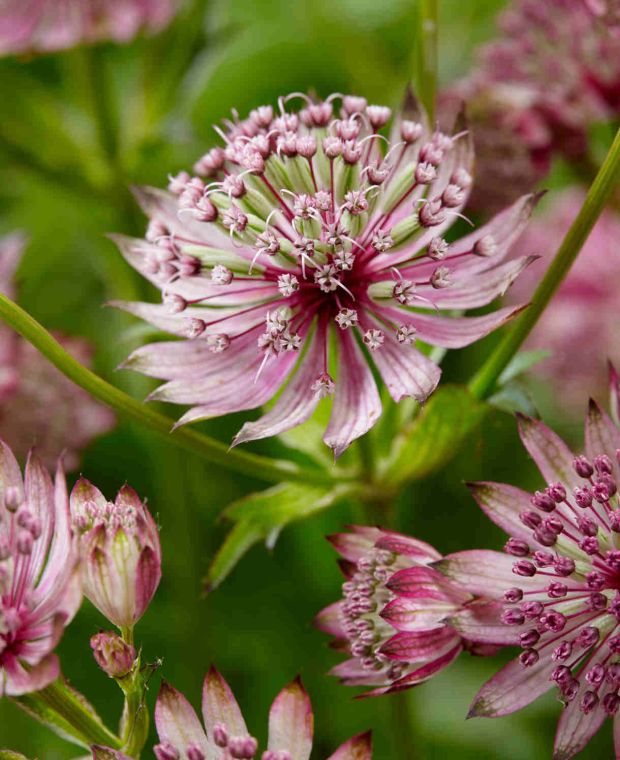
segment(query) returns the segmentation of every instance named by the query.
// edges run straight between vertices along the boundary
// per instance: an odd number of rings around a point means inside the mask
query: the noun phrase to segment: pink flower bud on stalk
[[[146,610],[158,586],[161,575],[161,550],[157,527],[148,510],[133,489],[126,485],[120,490],[114,503],[108,502],[98,489],[82,477],[74,487],[70,500],[73,524],[79,538],[84,593],[106,618],[123,631],[131,630]]]
[[[136,652],[134,647],[126,642],[114,632],[101,632],[91,637],[90,644],[95,659],[100,668],[111,678],[122,678],[130,673],[136,660]]]
[[[156,760],[224,760],[261,758],[265,760],[308,760],[312,751],[314,719],[309,696],[298,678],[279,693],[272,705],[269,715],[269,732],[267,749],[258,756],[258,741],[249,734],[242,713],[228,684],[215,669],[211,668],[204,681],[202,701],[203,728],[195,712],[185,697],[166,682],[162,683],[155,710],[155,720],[160,741],[154,748]],[[371,760],[372,752],[370,733],[356,735],[342,745],[328,760]]]

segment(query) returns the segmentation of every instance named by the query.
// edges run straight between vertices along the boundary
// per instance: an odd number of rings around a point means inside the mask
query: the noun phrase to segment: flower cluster
[[[203,689],[202,706],[204,729],[190,704],[183,695],[166,682],[162,683],[155,710],[155,719],[160,742],[154,749],[156,760],[205,760],[209,758],[253,759],[257,755],[258,741],[249,734],[239,707],[229,686],[213,667],[206,676]],[[276,698],[270,710],[268,747],[261,755],[262,760],[309,760],[313,742],[313,715],[310,699],[298,678],[283,689]],[[355,736],[344,744],[330,756],[329,760],[370,760],[372,754],[370,733]]]
[[[120,304],[124,308],[184,340],[151,344],[135,351],[124,366],[167,381],[151,397],[193,407],[180,419],[180,424],[264,405],[284,388],[272,409],[258,421],[245,424],[234,443],[275,435],[309,419],[321,398],[334,394],[331,418],[323,440],[338,455],[375,423],[382,411],[369,357],[396,403],[406,396],[423,402],[439,383],[440,370],[416,345],[416,341],[449,348],[466,346],[504,323],[516,310],[504,309],[479,317],[441,316],[439,310],[463,310],[488,304],[505,291],[530,260],[529,256],[507,262],[502,260],[526,222],[536,199],[527,195],[481,229],[450,243],[444,236],[463,208],[472,184],[472,142],[466,130],[453,135],[429,131],[425,117],[411,98],[393,121],[388,138],[382,133],[392,118],[390,109],[353,96],[332,96],[319,102],[297,93],[280,99],[278,110],[266,105],[219,130],[225,146],[213,148],[194,165],[195,177],[183,172],[171,179],[168,192],[146,188],[137,194],[150,220],[145,240],[117,239],[125,258],[162,292],[163,304]],[[301,100],[300,111],[288,110],[289,102]]]
[[[54,483],[36,456],[29,457],[23,479],[17,462],[8,446],[0,440],[0,695],[19,695],[44,688],[59,675],[59,662],[53,651],[67,625],[79,607],[82,597],[77,555],[70,527],[68,495],[62,468],[59,463]]]
[[[6,55],[64,50],[82,44],[90,44],[105,40],[121,43],[130,42],[143,28],[153,33],[166,26],[176,10],[177,2],[173,0],[61,0],[4,0],[0,16],[0,55]]]
[[[551,355],[540,364],[536,371],[556,384],[561,384],[563,409],[578,412],[584,399],[605,389],[607,378],[606,358],[620,363],[620,347],[616,338],[617,293],[620,286],[620,275],[615,260],[620,234],[620,216],[610,209],[603,212],[571,270],[561,285],[553,300],[540,319],[527,344],[530,349],[551,349]],[[535,217],[522,236],[518,246],[531,250],[553,253],[558,247],[585,200],[585,192],[574,189],[557,193],[539,217]],[[539,278],[547,262],[542,258],[528,269],[515,285],[513,296],[518,300],[530,300]],[[579,345],[579,362],[574,361],[574,348]]]
[[[119,491],[114,503],[108,502],[98,489],[82,477],[72,490],[70,502],[73,525],[79,537],[84,593],[105,617],[121,629],[132,628],[145,612],[159,584],[161,576],[161,551],[158,530],[153,517],[133,489],[126,485]]]
[[[487,562],[488,552],[469,552],[469,563],[448,557],[437,566],[453,582],[468,583],[471,577],[495,590],[504,585],[502,623],[519,637],[522,653],[482,687],[471,708],[471,716],[502,716],[524,707],[555,684],[566,707],[559,722],[554,758],[568,759],[582,749],[608,716],[620,716],[620,501],[617,490],[620,474],[620,431],[595,402],[591,402],[586,424],[585,455],[574,456],[561,439],[541,423],[528,418],[521,418],[521,438],[548,485],[533,495],[511,486],[494,483],[473,483],[472,490],[484,512],[511,536],[505,546],[504,562]]]
[[[442,562],[442,557],[432,546],[408,536],[376,528],[354,526],[349,533],[334,535],[330,539],[344,559],[341,565],[346,577],[343,587],[344,598],[319,614],[316,625],[335,637],[335,646],[353,657],[331,670],[347,684],[376,686],[367,696],[389,693],[418,685],[446,667],[463,651],[484,655],[494,653],[498,646],[517,643],[517,636],[503,626],[499,618],[501,607],[490,588],[468,579],[466,583],[449,580],[432,566]],[[495,552],[489,552],[487,562],[495,559]]]
[[[41,356],[35,348],[7,326],[0,326],[0,435],[10,442],[13,450],[19,457],[25,457],[32,445],[36,442],[38,455],[48,467],[52,467],[61,451],[65,452],[63,460],[65,468],[72,470],[78,467],[80,451],[94,438],[110,430],[115,425],[115,417],[112,412],[93,400],[89,394],[77,387]],[[15,271],[20,261],[25,243],[24,237],[18,233],[0,239],[0,291],[11,298],[15,297]],[[83,364],[91,364],[92,348],[87,342],[79,338],[56,335],[62,346]]]
[[[616,118],[620,110],[620,37],[609,33],[603,24],[581,2],[573,0],[549,0],[542,4],[534,0],[515,0],[499,18],[501,36],[483,49],[477,66],[468,78],[456,84],[443,95],[444,107],[448,109],[455,100],[465,99],[472,118],[476,149],[478,178],[472,202],[478,209],[490,210],[534,186],[535,182],[547,173],[552,155],[557,151],[571,160],[581,160],[586,154],[588,129],[595,122]]]

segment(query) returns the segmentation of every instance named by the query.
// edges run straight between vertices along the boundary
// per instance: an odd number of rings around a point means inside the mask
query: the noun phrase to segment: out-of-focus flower
[[[381,414],[381,403],[371,368],[374,363],[395,402],[409,396],[423,402],[437,386],[441,370],[415,346],[416,341],[451,348],[466,346],[504,323],[516,310],[500,310],[481,317],[439,316],[436,311],[469,309],[487,304],[506,290],[531,259],[503,263],[506,252],[524,226],[536,199],[527,195],[481,229],[449,244],[444,236],[464,207],[472,182],[471,143],[466,131],[453,136],[428,130],[425,117],[412,100],[393,123],[389,142],[379,131],[390,121],[391,109],[370,105],[361,97],[345,96],[338,116],[333,112],[336,95],[317,103],[301,94],[280,99],[278,112],[268,105],[255,109],[245,121],[228,122],[223,136],[225,147],[214,148],[195,164],[196,177],[183,172],[171,179],[168,192],[146,188],[137,194],[150,220],[145,241],[119,237],[119,246],[129,262],[162,291],[163,304],[120,304],[123,308],[186,340],[151,344],[134,352],[124,366],[167,381],[151,397],[193,406],[179,424],[261,406],[285,388],[272,409],[257,422],[245,423],[234,443],[276,435],[309,419],[321,398],[334,394],[332,415],[323,440],[338,456],[354,440],[369,430]],[[303,102],[300,112],[286,111],[287,103],[298,96]]]
[[[408,536],[376,528],[353,526],[350,533],[338,534],[329,538],[343,558],[341,565],[346,578],[343,588],[344,598],[321,612],[317,618],[317,626],[335,637],[334,646],[353,657],[331,670],[346,684],[376,686],[367,696],[389,693],[416,686],[447,667],[463,650],[476,654],[493,654],[499,646],[518,643],[517,637],[502,624],[499,618],[501,608],[492,586],[450,581],[432,566],[443,558],[432,546]],[[487,551],[486,561],[503,560],[503,555]]]
[[[256,756],[259,743],[248,732],[240,709],[228,684],[215,669],[211,668],[204,681],[202,701],[203,728],[194,710],[184,696],[166,682],[162,683],[155,710],[155,720],[160,742],[153,750],[157,760],[206,760],[212,758],[243,758],[250,760]],[[308,760],[312,751],[314,718],[309,697],[298,678],[283,689],[275,699],[270,710],[268,746],[261,756],[262,760]],[[370,733],[354,736],[330,756],[329,760],[370,760],[372,753]]]
[[[116,633],[102,631],[90,637],[90,645],[95,659],[100,668],[111,678],[121,678],[125,676],[132,670],[136,657],[135,648],[126,642]]]
[[[38,455],[47,467],[52,467],[60,452],[64,451],[64,466],[70,470],[77,468],[79,461],[79,452],[94,438],[110,430],[115,424],[114,414],[68,380],[27,342],[3,324],[0,328],[0,435],[10,442],[16,456],[24,457],[35,443]],[[15,299],[15,271],[19,263],[25,244],[24,236],[18,233],[0,239],[0,292]],[[88,366],[92,358],[92,349],[86,341],[78,338],[55,335],[63,347],[79,361]]]
[[[145,505],[132,488],[126,485],[120,490],[114,503],[108,502],[98,489],[82,477],[73,488],[70,499],[72,521],[79,538],[84,593],[106,618],[120,628],[130,628],[142,617],[158,586],[161,576],[161,550],[157,526]]]
[[[582,0],[589,11],[607,23],[615,29],[620,25],[620,0]]]
[[[443,107],[451,112],[455,100],[464,99],[471,114],[475,144],[477,180],[472,197],[472,205],[479,210],[491,211],[533,186],[548,170],[552,156],[557,152],[577,162],[586,156],[588,128],[594,123],[616,118],[620,112],[620,37],[608,33],[605,25],[595,18],[582,2],[571,0],[514,0],[499,18],[501,36],[482,49],[478,63],[468,78],[452,86],[442,95]]]
[[[620,216],[609,209],[602,214],[575,263],[537,325],[527,343],[527,347],[551,349],[551,356],[537,366],[536,372],[553,381],[554,387],[561,388],[561,401],[563,408],[578,413],[583,398],[601,393],[606,386],[607,372],[607,358],[620,363],[620,343],[617,338],[618,294],[620,287],[620,271],[617,262],[620,233]],[[533,220],[516,247],[546,254],[544,258],[534,264],[517,285],[514,294],[516,299],[530,300],[543,272],[584,203],[585,193],[573,188],[556,195],[541,215]],[[575,362],[575,352],[578,346],[579,360]]]
[[[549,485],[533,494],[505,484],[479,483],[471,485],[475,497],[489,518],[509,534],[506,562],[485,562],[486,552],[464,552],[470,559],[443,560],[438,566],[449,579],[466,584],[472,576],[477,583],[504,589],[505,608],[501,621],[519,637],[523,652],[484,685],[476,697],[469,715],[493,717],[512,713],[533,701],[555,683],[565,707],[557,730],[554,759],[567,760],[582,749],[608,716],[617,716],[620,705],[620,507],[617,488],[620,476],[620,431],[595,402],[591,402],[585,430],[585,455],[575,457],[561,439],[542,423],[522,416],[520,423],[521,439]],[[620,718],[615,719],[616,757],[620,757]]]
[[[176,11],[178,4],[177,0],[60,0],[4,0],[0,9],[0,56],[33,52],[51,52],[107,40],[119,43],[130,42],[141,30],[156,32],[167,25]]]
[[[0,694],[16,696],[47,687],[59,674],[59,662],[53,652],[66,626],[79,607],[82,599],[78,561],[70,526],[68,498],[63,470],[59,463],[54,483],[35,454],[29,456],[23,481],[19,466],[8,446],[0,440]]]

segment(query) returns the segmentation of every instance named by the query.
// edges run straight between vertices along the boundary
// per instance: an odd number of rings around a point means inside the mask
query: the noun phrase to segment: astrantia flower
[[[64,451],[64,466],[72,471],[79,465],[79,452],[94,438],[110,430],[115,424],[114,414],[72,383],[13,330],[3,325],[0,328],[0,435],[11,442],[12,449],[18,457],[25,457],[32,446],[36,445],[38,455],[47,467],[52,467],[60,453]],[[11,298],[15,297],[14,275],[25,245],[25,238],[18,232],[0,240],[0,291]],[[56,338],[67,351],[83,364],[89,365],[92,359],[92,348],[85,340],[56,334]]]
[[[483,48],[477,65],[469,77],[453,86],[443,97],[449,102],[464,97],[471,113],[477,160],[477,181],[472,201],[477,208],[494,210],[499,196],[501,202],[533,187],[536,181],[547,173],[553,153],[561,153],[570,160],[582,160],[587,153],[587,131],[594,123],[617,118],[620,111],[620,37],[608,33],[606,27],[578,0],[513,0],[499,18],[501,36]],[[518,181],[516,186],[505,178],[513,176],[513,168]],[[528,148],[529,157],[524,154],[522,147]],[[531,185],[523,184],[529,175]]]
[[[501,620],[519,636],[523,652],[485,685],[478,694],[471,709],[471,716],[501,716],[518,710],[555,685],[565,706],[558,728],[554,759],[565,760],[580,751],[608,717],[617,716],[620,705],[620,504],[617,489],[620,476],[620,431],[595,403],[591,402],[586,425],[585,455],[575,457],[559,437],[541,423],[525,417],[521,421],[521,438],[548,485],[532,495],[512,486],[483,482],[472,486],[477,501],[488,516],[511,536],[505,547],[508,562],[480,561],[480,555],[488,556],[487,552],[464,552],[459,559],[440,562],[440,569],[451,579],[466,584],[473,577],[476,583],[498,588],[503,584],[505,607]],[[616,757],[620,757],[620,718],[615,718]]]
[[[249,733],[238,705],[230,688],[221,675],[213,667],[205,677],[202,699],[203,728],[193,709],[185,697],[166,682],[162,683],[155,710],[155,720],[160,742],[154,749],[156,760],[211,760],[244,758],[248,760],[257,757],[258,741]],[[308,760],[311,754],[313,739],[313,715],[310,699],[298,678],[282,690],[273,702],[269,716],[269,735],[267,749],[259,756],[264,760]],[[328,760],[370,760],[372,754],[370,734],[361,734],[352,738],[332,754]]]
[[[363,98],[344,96],[338,117],[333,110],[337,95],[316,103],[302,95],[282,98],[277,112],[268,105],[254,110],[246,120],[227,124],[223,147],[214,148],[194,165],[198,177],[183,173],[171,179],[168,193],[149,188],[138,193],[150,220],[146,240],[119,239],[119,244],[128,261],[162,291],[163,304],[123,304],[126,309],[186,341],[154,343],[136,351],[124,365],[168,381],[152,397],[194,407],[180,419],[183,423],[261,406],[285,388],[267,415],[243,426],[234,443],[275,435],[309,419],[320,399],[334,394],[332,414],[324,439],[337,455],[372,426],[382,411],[371,367],[373,363],[395,401],[409,396],[423,402],[439,382],[440,369],[416,347],[416,341],[452,348],[467,345],[504,323],[515,311],[501,310],[476,318],[440,316],[435,311],[469,309],[487,304],[506,289],[530,259],[500,263],[525,223],[535,199],[524,198],[480,230],[450,244],[444,236],[466,202],[472,182],[472,154],[468,134],[429,133],[423,116],[412,105],[394,121],[389,140],[379,133],[391,117],[389,108],[368,105]],[[299,112],[286,111],[287,103],[299,96],[303,107]]]
[[[420,684],[446,667],[464,650],[477,654],[492,654],[499,645],[516,643],[517,637],[503,626],[498,618],[502,608],[494,599],[492,590],[450,581],[430,565],[441,560],[441,556],[432,546],[411,537],[375,528],[354,526],[350,532],[329,538],[345,560],[340,564],[347,579],[343,585],[344,599],[323,610],[317,618],[317,626],[336,637],[335,646],[353,657],[331,671],[348,685],[369,685],[377,687],[368,695],[377,695],[401,690]]]
[[[70,528],[68,498],[63,471],[59,463],[54,483],[35,454],[29,457],[23,481],[17,462],[8,446],[0,440],[0,695],[19,695],[44,688],[59,675],[59,662],[53,651],[62,635],[64,629],[79,607],[82,598],[76,552]]]
[[[121,43],[129,42],[143,29],[150,32],[158,31],[168,24],[178,5],[177,0],[3,0],[0,16],[0,55],[7,55],[31,52],[48,52],[66,49],[82,44],[90,44],[105,40]]]
[[[536,373],[552,381],[562,389],[561,407],[579,411],[583,398],[603,390],[607,381],[606,361],[608,357],[615,362],[620,362],[620,344],[617,339],[618,293],[620,289],[620,271],[616,262],[620,235],[620,216],[610,209],[604,211],[586,242],[580,255],[535,328],[527,344],[529,348],[550,349],[551,355],[537,366]],[[552,253],[556,251],[585,200],[585,193],[578,190],[568,190],[556,195],[540,216],[534,218],[515,248]],[[515,300],[530,300],[539,279],[548,263],[547,256],[532,265],[516,285],[514,294]],[[575,361],[575,346],[579,346],[579,361]]]
[[[82,477],[73,488],[70,500],[72,521],[79,538],[84,593],[105,617],[120,628],[131,627],[142,617],[158,586],[161,576],[161,550],[157,526],[145,505],[132,488],[126,485],[120,490],[114,503],[107,501],[100,491]]]

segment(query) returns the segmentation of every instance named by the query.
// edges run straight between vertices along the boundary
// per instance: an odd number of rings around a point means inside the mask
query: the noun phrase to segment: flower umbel
[[[64,0],[60,3],[56,0],[5,0],[0,17],[0,55],[7,55],[31,52],[48,52],[66,49],[82,44],[90,44],[105,40],[121,43],[129,42],[143,29],[153,32],[165,27],[175,12],[177,4],[174,0]]]
[[[228,758],[252,760],[257,755],[258,743],[249,733],[238,705],[228,684],[215,669],[211,668],[204,681],[202,700],[203,728],[192,707],[183,695],[166,682],[162,683],[155,710],[155,719],[160,742],[153,750],[157,760],[205,760],[212,758]],[[262,760],[308,760],[312,751],[314,721],[310,699],[298,678],[283,689],[276,698],[270,710],[268,747],[261,755]],[[370,760],[372,754],[370,733],[355,736],[337,750],[328,760]]]
[[[53,651],[62,635],[64,628],[76,613],[82,599],[77,555],[70,527],[68,498],[63,471],[59,463],[54,483],[35,455],[29,457],[23,480],[18,464],[8,446],[0,440],[0,695],[16,696],[46,688],[59,674],[59,662]]]
[[[70,497],[71,513],[74,527],[79,537],[84,593],[105,617],[121,629],[133,627],[146,610],[159,584],[161,576],[161,550],[157,526],[145,505],[132,488],[126,485],[120,490],[114,503],[108,502],[98,489],[82,477],[74,487]]]
[[[350,532],[329,538],[343,557],[341,565],[346,577],[343,587],[344,599],[325,609],[317,618],[318,627],[335,636],[334,646],[353,657],[331,670],[348,685],[369,685],[377,687],[366,696],[389,693],[418,685],[445,668],[464,650],[477,654],[492,654],[501,645],[516,643],[516,637],[502,625],[498,617],[502,607],[494,599],[492,593],[448,580],[431,565],[441,560],[441,556],[432,546],[411,537],[376,528],[353,526]]]
[[[256,422],[246,423],[235,439],[236,444],[280,433],[309,419],[321,398],[334,394],[331,418],[323,440],[338,455],[374,425],[382,410],[370,364],[374,364],[395,402],[409,396],[423,402],[439,383],[440,369],[416,347],[416,341],[449,348],[466,346],[504,323],[517,310],[503,309],[481,317],[456,318],[435,313],[483,306],[505,291],[531,259],[500,263],[526,221],[536,199],[526,196],[480,230],[450,244],[444,236],[465,205],[472,183],[471,139],[465,130],[453,135],[429,131],[423,114],[411,99],[393,122],[388,140],[381,132],[391,118],[390,108],[369,105],[362,97],[343,96],[339,113],[335,112],[336,95],[318,103],[299,93],[280,99],[277,111],[270,106],[257,108],[243,121],[226,122],[223,147],[214,148],[195,164],[196,177],[183,172],[171,179],[168,192],[146,188],[137,194],[150,220],[146,240],[117,239],[127,260],[162,291],[163,304],[120,304],[123,308],[186,340],[151,344],[134,352],[124,366],[167,381],[151,397],[192,406],[179,424],[261,406],[283,390],[272,409]],[[289,102],[301,99],[301,111],[289,111]],[[494,244],[478,246],[482,238]]]
[[[473,483],[473,493],[485,513],[511,536],[505,547],[507,562],[477,563],[477,556],[487,552],[471,552],[468,566],[449,559],[439,565],[449,578],[466,584],[472,572],[495,589],[504,586],[503,623],[520,637],[522,653],[481,688],[471,709],[471,716],[501,716],[522,708],[555,684],[565,708],[558,726],[554,758],[565,760],[580,752],[608,716],[617,716],[620,703],[620,506],[617,489],[620,474],[620,431],[596,403],[591,402],[586,424],[585,455],[574,456],[565,444],[544,424],[525,417],[520,420],[521,438],[548,485],[532,495],[511,486],[494,483]],[[615,756],[620,757],[620,747],[617,743]],[[615,718],[617,738],[619,719]]]

